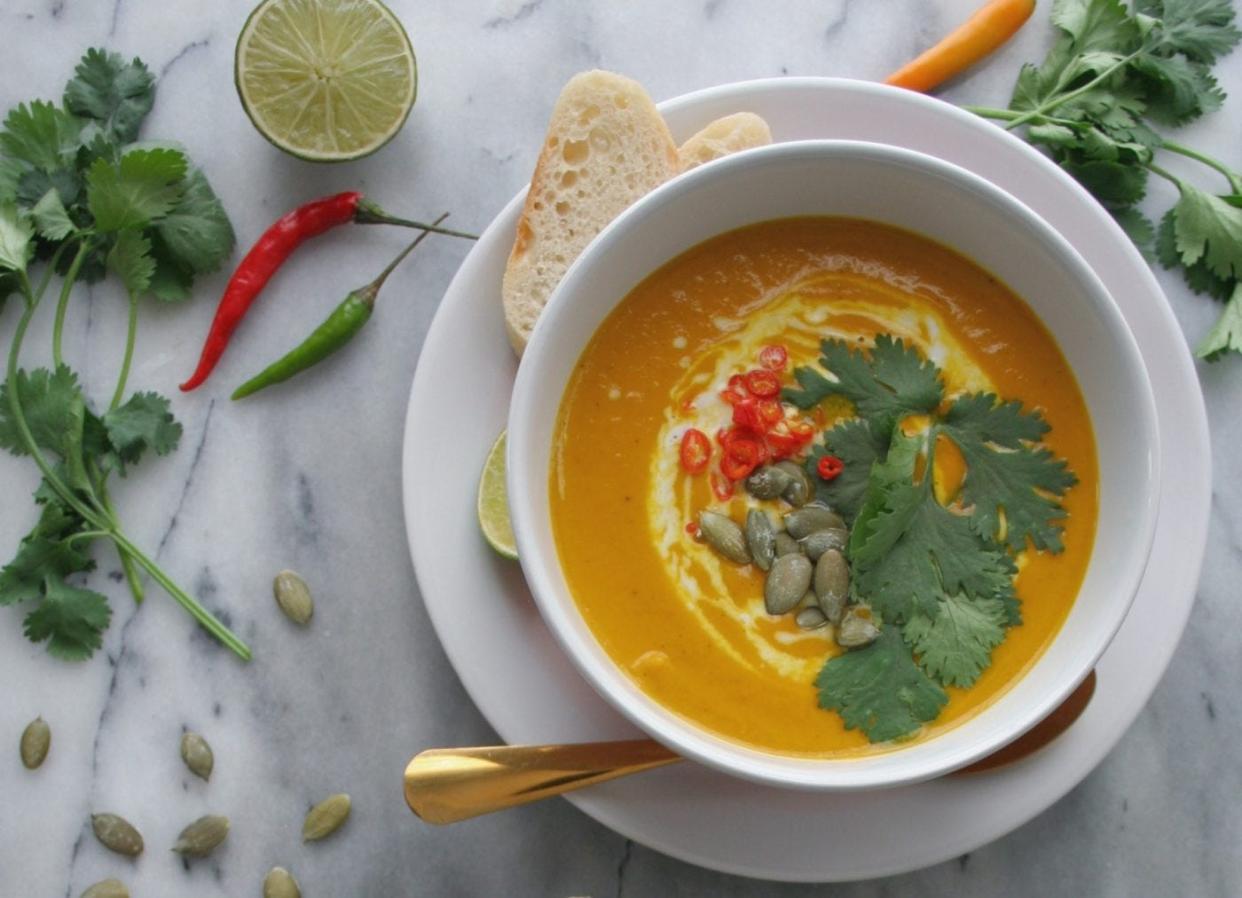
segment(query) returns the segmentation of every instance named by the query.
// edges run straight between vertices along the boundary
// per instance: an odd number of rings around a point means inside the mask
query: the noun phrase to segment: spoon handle
[[[478,747],[424,750],[407,764],[404,781],[405,800],[416,815],[432,824],[449,824],[680,761],[680,756],[651,739],[626,741],[551,745]],[[1082,714],[1094,693],[1096,678],[1093,670],[1059,707],[1024,735],[971,765],[954,772],[958,775],[985,772],[1023,759],[1054,740]]]
[[[432,824],[445,824],[512,807],[679,761],[682,757],[650,739],[627,741],[537,746],[501,746],[426,750],[411,759],[405,771],[405,799],[415,815]]]

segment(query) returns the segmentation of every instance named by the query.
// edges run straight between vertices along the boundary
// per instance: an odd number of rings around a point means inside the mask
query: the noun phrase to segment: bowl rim
[[[542,618],[577,670],[606,702],[642,731],[686,757],[733,776],[773,786],[817,791],[844,792],[893,787],[934,779],[967,765],[1018,738],[1059,705],[1095,667],[1130,610],[1149,556],[1158,516],[1160,447],[1153,390],[1136,341],[1113,297],[1078,251],[1036,212],[1005,190],[965,168],[923,152],[872,141],[837,139],[815,139],[774,143],[723,157],[681,174],[640,198],[610,223],[587,246],[569,268],[540,315],[517,372],[508,415],[507,486],[520,564]],[[945,179],[1013,217],[1023,219],[1029,233],[1065,265],[1102,317],[1134,385],[1142,420],[1134,422],[1146,452],[1141,519],[1135,522],[1127,566],[1115,580],[1116,610],[1095,636],[1089,663],[991,735],[949,757],[911,762],[906,769],[886,772],[860,771],[855,758],[805,758],[761,750],[722,736],[662,705],[634,684],[601,646],[606,663],[597,663],[569,624],[582,614],[566,588],[566,601],[558,600],[548,572],[561,568],[553,539],[550,559],[543,556],[535,543],[533,509],[522,499],[546,487],[546,479],[529,485],[515,473],[528,467],[530,407],[541,399],[538,379],[543,356],[553,351],[558,323],[566,314],[566,302],[559,301],[622,236],[642,226],[702,180],[719,179],[781,157],[827,157],[852,154],[902,164]],[[997,694],[998,700],[1031,672],[1034,664]],[[905,755],[939,736],[891,751]],[[986,706],[960,723],[965,725],[988,711]],[[626,685],[643,698],[634,702],[624,692]],[[1060,629],[1038,657],[1045,655],[1062,633]],[[563,398],[563,386],[556,398],[557,408]],[[576,362],[585,345],[576,347]]]

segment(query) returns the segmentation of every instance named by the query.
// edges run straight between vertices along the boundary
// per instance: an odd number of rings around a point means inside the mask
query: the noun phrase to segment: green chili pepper
[[[235,400],[243,398],[269,386],[282,382],[319,363],[339,350],[352,339],[371,317],[378,294],[386,279],[413,249],[432,232],[424,231],[411,243],[369,284],[351,292],[303,342],[236,389],[231,398]],[[435,221],[436,226],[447,217],[447,213]]]

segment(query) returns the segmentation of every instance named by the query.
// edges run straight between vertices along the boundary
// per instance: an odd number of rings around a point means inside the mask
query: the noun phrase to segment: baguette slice
[[[687,171],[707,162],[743,150],[766,145],[772,143],[772,136],[768,125],[764,119],[753,113],[741,112],[715,120],[687,140],[678,150],[681,171]]]
[[[613,73],[598,70],[581,73],[569,81],[555,104],[544,145],[534,172],[503,279],[502,292],[508,338],[520,356],[525,347],[538,316],[567,269],[589,242],[629,205],[679,172],[678,150],[665,123],[646,91],[635,81]]]

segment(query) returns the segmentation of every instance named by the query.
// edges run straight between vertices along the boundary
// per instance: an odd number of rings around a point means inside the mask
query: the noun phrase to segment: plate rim
[[[1160,319],[1161,330],[1176,334],[1181,346],[1171,362],[1190,388],[1180,399],[1188,404],[1181,410],[1191,426],[1183,431],[1185,440],[1199,447],[1194,484],[1203,499],[1196,515],[1183,530],[1193,539],[1187,569],[1194,574],[1176,621],[1166,619],[1168,639],[1160,645],[1153,668],[1160,671],[1143,690],[1142,701],[1109,725],[1107,735],[1096,739],[1090,750],[1079,755],[1072,771],[1058,773],[1056,786],[1043,791],[1014,818],[992,827],[984,838],[958,838],[947,853],[943,848],[854,870],[812,874],[790,874],[702,854],[679,846],[655,843],[623,816],[617,803],[602,788],[565,797],[574,805],[619,834],[672,857],[710,869],[742,876],[796,882],[848,881],[895,874],[937,863],[995,840],[1034,818],[1074,788],[1113,748],[1132,725],[1160,681],[1181,638],[1193,604],[1206,547],[1211,490],[1211,460],[1205,404],[1188,348],[1181,339],[1181,328],[1151,269],[1101,206],[1049,160],[1029,145],[959,108],[930,97],[909,93],[903,100],[939,106],[938,113],[988,138],[1006,141],[1029,162],[1087,200],[1083,207],[1121,247],[1127,267],[1133,270],[1156,301],[1144,307]],[[494,729],[500,730],[479,699],[472,675],[463,674],[463,657],[452,641],[445,641],[435,602],[427,599],[411,498],[415,474],[411,460],[416,414],[429,368],[426,346],[433,342],[446,321],[444,301],[429,326],[412,383],[402,444],[402,486],[404,518],[419,591],[439,641],[467,693]],[[849,90],[891,94],[905,91],[855,79],[802,76],[758,79],[723,84],[684,94],[657,104],[666,118],[726,99],[742,109],[748,98],[761,93]],[[457,294],[494,243],[507,250],[502,227],[515,214],[527,191],[523,190],[505,204],[463,262],[445,292],[445,300]],[[1008,775],[1032,775],[1037,766],[1027,762],[1001,772]],[[969,165],[950,159],[953,163],[974,171]],[[1023,193],[1013,194],[1024,203]]]

